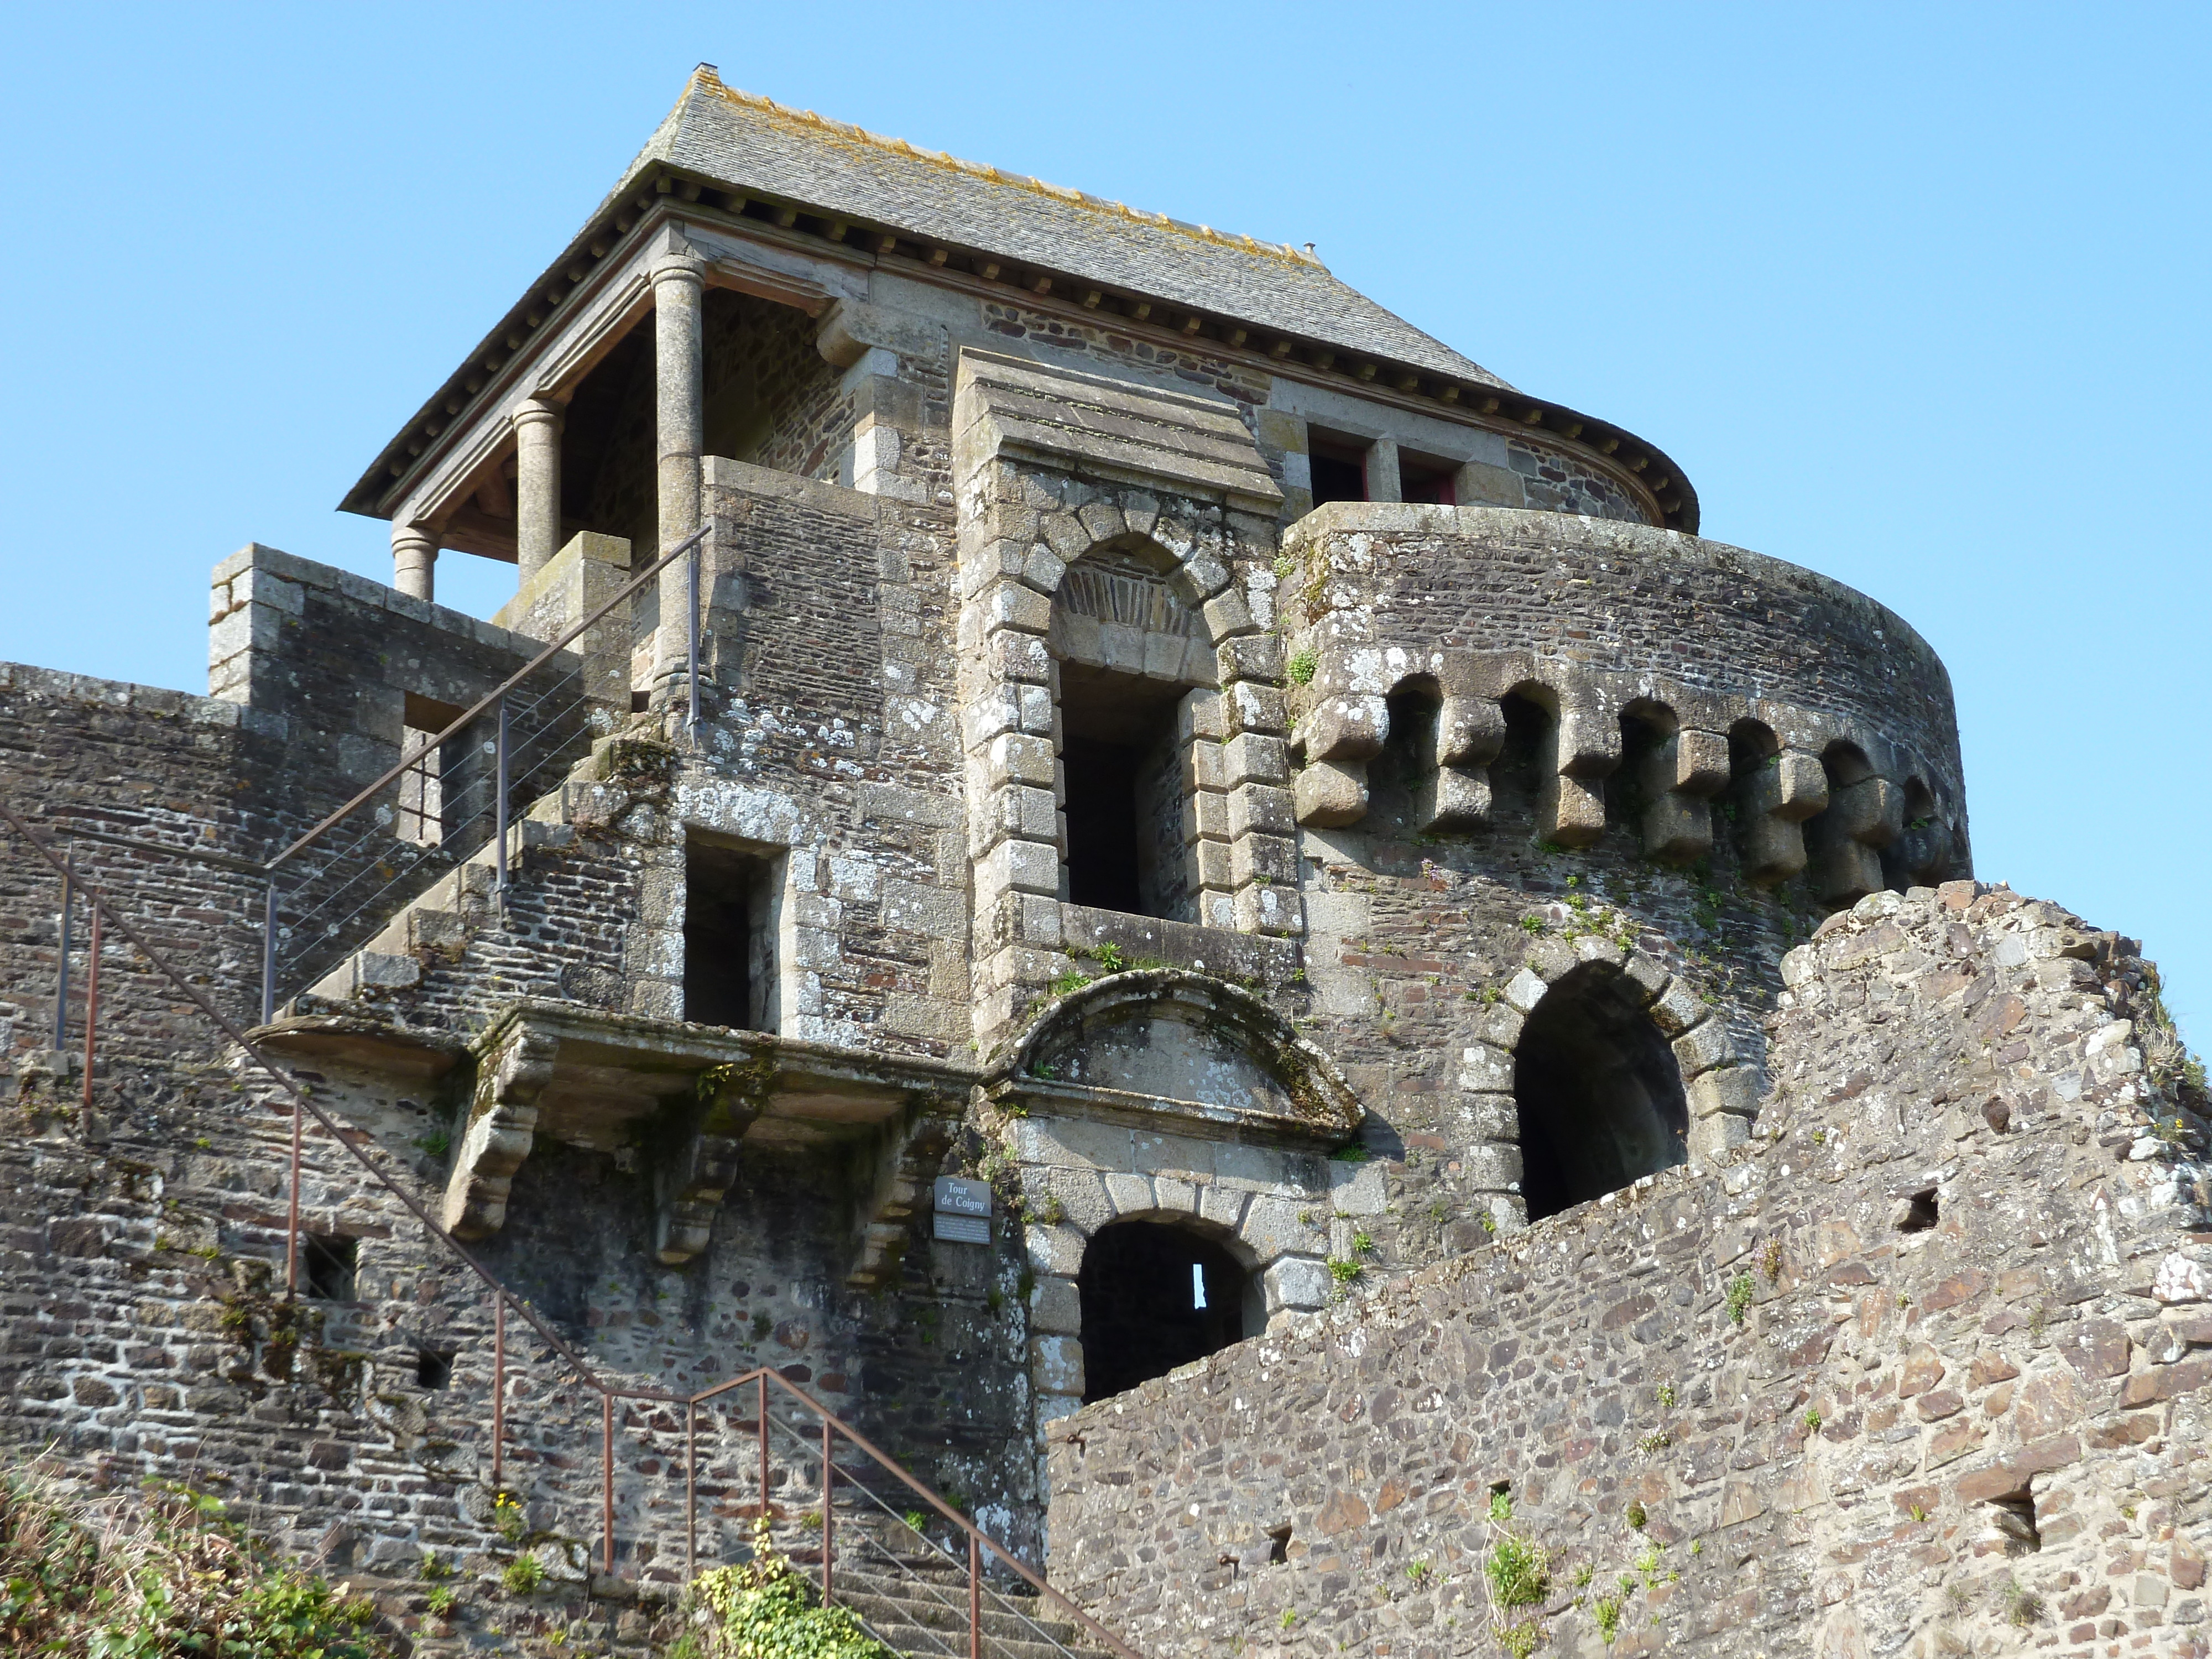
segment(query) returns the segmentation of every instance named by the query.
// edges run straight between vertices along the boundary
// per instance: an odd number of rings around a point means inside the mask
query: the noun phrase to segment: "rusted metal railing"
[[[447,1232],[420,1200],[371,1158],[286,1070],[271,1060],[202,988],[179,973],[117,909],[104,890],[76,871],[9,807],[0,804],[0,817],[63,878],[65,891],[82,895],[90,916],[92,957],[88,971],[84,1101],[88,1120],[93,1097],[92,1070],[96,1050],[98,964],[103,921],[122,937],[285,1094],[291,1108],[286,1251],[287,1297],[299,1296],[303,1142],[308,1118],[422,1224],[425,1231],[489,1289],[493,1306],[491,1487],[504,1491],[509,1304],[562,1363],[601,1397],[601,1565],[613,1577],[617,1558],[615,1430],[617,1401],[684,1407],[685,1580],[696,1577],[697,1546],[697,1419],[701,1407],[750,1385],[755,1391],[759,1515],[773,1516],[771,1431],[799,1431],[773,1419],[771,1388],[818,1419],[821,1477],[821,1589],[825,1602],[836,1595],[834,1504],[840,1445],[857,1453],[919,1500],[965,1540],[970,1659],[983,1659],[985,1595],[997,1596],[986,1583],[987,1562],[1009,1571],[1117,1659],[1140,1659],[1134,1651],[814,1396],[773,1369],[762,1366],[690,1395],[618,1384],[606,1378]],[[66,951],[58,977],[58,1047],[65,1021]],[[1010,1609],[1045,1642],[1066,1652],[1064,1645],[1018,1609]],[[864,1483],[847,1483],[892,1514]]]

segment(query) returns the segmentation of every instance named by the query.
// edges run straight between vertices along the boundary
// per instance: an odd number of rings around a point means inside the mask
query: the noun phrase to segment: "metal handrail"
[[[678,558],[684,556],[715,529],[717,521],[711,514],[706,522],[648,566],[588,616],[469,708],[441,732],[424,740],[421,747],[408,754],[376,780],[268,860],[263,869],[272,875],[276,869],[422,759],[424,756],[459,733],[518,684],[544,665]],[[696,641],[696,571],[693,578],[694,619],[691,633]],[[690,716],[696,722],[696,688]]]
[[[979,1543],[1003,1559],[1006,1563],[1047,1595],[1063,1604],[1079,1620],[1089,1625],[1088,1617],[1031,1574],[988,1536],[883,1454],[873,1449],[858,1431],[850,1428],[805,1391],[769,1368],[762,1368],[758,1374],[775,1378],[781,1387],[823,1417],[826,1440],[828,1429],[834,1426],[847,1440],[872,1457],[874,1461],[896,1476],[962,1529],[971,1543],[971,1555],[975,1553],[973,1546]],[[1027,1625],[1050,1645],[1066,1650],[1019,1610],[1010,1607],[1005,1610]],[[970,1583],[971,1618],[980,1626],[980,1611],[973,1604],[981,1586]],[[924,1534],[924,1545],[951,1559],[951,1553]],[[889,1512],[879,1496],[861,1484],[859,1490]],[[824,1522],[828,1522],[829,1509],[826,1483],[831,1466],[825,1458]],[[1100,1638],[1125,1654],[1110,1633],[1099,1629]],[[795,1438],[799,1432],[789,1425],[779,1422],[775,1425]],[[726,1389],[744,1382],[744,1378],[718,1386]],[[828,1580],[828,1565],[825,1555],[825,1597]],[[992,1592],[994,1598],[1003,1605],[1005,1599]]]
[[[1000,1611],[1025,1626],[1043,1644],[1066,1654],[1072,1651],[1023,1609],[1012,1604],[995,1589],[987,1591]],[[862,1482],[853,1480],[848,1480],[865,1498],[890,1519],[912,1528],[912,1519],[901,1517],[881,1496]],[[915,1528],[915,1532],[926,1550],[942,1559],[957,1571],[962,1564],[949,1548]],[[904,1577],[919,1582],[921,1577],[895,1553],[864,1532],[863,1540],[872,1545],[884,1559],[902,1570]],[[980,1629],[980,1607],[976,1605],[978,1585],[969,1584],[971,1632]],[[794,1441],[800,1438],[799,1430],[779,1419],[775,1425]],[[975,1538],[988,1542],[988,1535],[971,1527],[968,1528]],[[943,1597],[931,1593],[931,1599],[940,1606],[951,1606]],[[825,1538],[829,1509],[825,1497],[824,1514]],[[1065,1600],[1048,1588],[1047,1592],[1057,1600]],[[833,1417],[829,1417],[824,1425],[839,1421]],[[1080,1609],[1072,1609],[1081,1619]],[[827,1564],[825,1559],[825,1597]],[[1110,1633],[1104,1638],[1111,1643]],[[825,1469],[830,1467],[825,1458]]]
[[[770,1382],[818,1415],[823,1425],[825,1522],[834,1465],[830,1457],[831,1431],[895,1478],[968,1540],[972,1656],[980,1659],[981,1563],[985,1551],[1072,1618],[1119,1659],[1142,1659],[1133,1650],[988,1536],[869,1439],[800,1387],[771,1368],[759,1367],[686,1396],[665,1389],[619,1387],[605,1380],[524,1300],[514,1295],[401,1184],[371,1159],[289,1073],[276,1064],[199,988],[181,974],[127,921],[101,888],[69,864],[7,805],[0,802],[0,816],[64,881],[64,893],[82,891],[91,911],[95,942],[103,918],[289,1097],[292,1106],[287,1237],[286,1295],[297,1297],[303,1128],[307,1115],[493,1292],[495,1317],[493,1486],[500,1485],[504,1440],[505,1316],[510,1303],[554,1352],[602,1396],[603,1566],[612,1576],[615,1548],[613,1518],[613,1403],[617,1399],[685,1407],[687,1573],[696,1549],[696,1418],[698,1406],[750,1383],[757,1389],[761,1515],[770,1515],[768,1390]],[[87,1009],[83,1102],[89,1123],[97,1002]],[[825,1526],[825,1580],[830,1534]]]

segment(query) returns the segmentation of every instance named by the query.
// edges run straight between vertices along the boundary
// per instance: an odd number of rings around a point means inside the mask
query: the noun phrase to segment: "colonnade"
[[[656,476],[659,545],[665,549],[699,526],[703,439],[703,300],[707,264],[694,256],[670,255],[652,270],[655,365]],[[562,546],[561,448],[566,399],[533,397],[516,404],[509,416],[515,439],[518,585],[526,586]],[[432,526],[398,518],[392,525],[394,586],[399,592],[427,601],[433,599],[440,535]],[[680,560],[659,576],[660,615],[680,617],[688,601],[688,575]],[[654,654],[655,683],[683,668],[683,629],[663,629]]]

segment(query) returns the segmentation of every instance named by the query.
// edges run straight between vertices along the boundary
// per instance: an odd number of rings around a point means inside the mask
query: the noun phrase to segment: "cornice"
[[[605,205],[384,450],[340,503],[342,510],[386,517],[436,468],[450,438],[504,396],[534,359],[532,340],[557,334],[591,300],[626,252],[662,224],[691,222],[864,271],[878,266],[948,289],[1030,307],[1070,319],[1108,322],[1156,344],[1201,348],[1260,373],[1355,394],[1376,403],[1499,433],[1539,439],[1591,465],[1624,485],[1669,528],[1694,532],[1700,519],[1697,495],[1676,464],[1656,446],[1613,424],[1539,397],[1471,379],[1450,377],[1376,356],[1344,352],[1314,340],[970,248],[921,239],[890,226],[830,214],[783,198],[730,191],[710,179],[655,164]]]

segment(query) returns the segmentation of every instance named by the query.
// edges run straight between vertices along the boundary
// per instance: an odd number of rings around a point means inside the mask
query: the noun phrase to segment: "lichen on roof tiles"
[[[1436,374],[1504,386],[1498,378],[1342,283],[1304,249],[1181,222],[1082,191],[945,155],[732,88],[702,65],[671,115],[626,173],[623,187],[654,163],[677,167],[735,190],[758,192],[1174,303],[1212,312]]]

